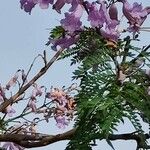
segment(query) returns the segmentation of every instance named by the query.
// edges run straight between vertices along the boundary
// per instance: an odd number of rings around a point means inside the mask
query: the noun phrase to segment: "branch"
[[[124,64],[126,62],[127,54],[128,56],[129,46],[131,41],[130,36],[128,36],[124,39],[126,42],[124,49],[124,53],[121,64]]]
[[[139,58],[144,56],[144,53],[150,49],[150,43],[148,46],[144,47],[143,48],[139,54],[133,59],[132,58],[131,63],[135,63],[135,61]]]
[[[20,145],[21,146],[26,147],[24,148],[29,148],[45,146],[59,141],[66,140],[70,140],[73,136],[76,130],[77,129],[73,129],[71,130],[70,130],[62,134],[52,135],[40,134],[36,134],[36,133],[32,135],[20,134],[0,134],[0,141],[3,142],[13,142]]]
[[[45,146],[59,141],[67,140],[71,140],[75,134],[76,130],[76,128],[75,128],[61,134],[53,135],[48,135],[44,134],[36,133],[32,135],[18,134],[0,134],[0,141],[3,142],[13,142],[22,146],[26,148],[30,148],[37,147]],[[108,137],[108,139],[112,141],[115,140],[135,140],[137,143],[137,147],[139,148],[143,148],[147,149],[150,148],[150,146],[145,144],[144,145],[143,139],[145,140],[150,138],[150,135],[146,134],[140,134],[133,132],[134,133],[120,134],[110,134]],[[106,138],[101,136],[100,134],[96,134],[91,140],[97,139],[101,140]]]
[[[64,49],[60,49],[45,66],[31,79],[27,84],[20,88],[18,92],[15,94],[9,99],[5,99],[5,100],[0,106],[0,112],[3,112],[7,106],[15,102],[17,102],[17,98],[25,92],[32,84],[47,72],[47,71],[50,67],[57,59],[63,50]]]

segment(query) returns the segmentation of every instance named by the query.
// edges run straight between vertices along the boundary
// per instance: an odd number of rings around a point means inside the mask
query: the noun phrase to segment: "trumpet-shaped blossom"
[[[57,0],[55,4],[53,5],[53,9],[54,9],[59,13],[61,13],[61,8],[65,5],[66,1],[67,0]]]
[[[111,5],[108,13],[106,11],[106,6],[105,8],[104,4],[102,4],[103,8],[103,11],[104,9],[106,13],[105,14],[105,20],[106,18],[105,22],[106,21],[104,25],[104,26],[105,27],[100,30],[102,35],[105,39],[110,40],[117,41],[120,35],[119,31],[117,30],[118,24],[119,26],[118,15],[117,9],[114,3],[112,6]]]
[[[5,142],[7,143],[3,143],[5,144],[1,147],[4,148],[6,150],[24,150],[24,148],[14,143],[10,142]]]
[[[57,124],[56,124],[58,128],[65,128],[66,124],[67,126],[69,122],[66,120],[65,116],[61,115],[57,115],[59,116],[55,116],[55,119]]]
[[[36,4],[33,0],[20,0],[21,8],[22,10],[23,8],[25,12],[29,12],[30,15],[32,8],[34,8]]]
[[[70,2],[72,7],[68,10],[71,12],[75,11],[79,4],[81,4],[82,6],[82,4],[81,0],[68,0],[68,2],[69,4]]]
[[[88,3],[87,2],[87,6],[89,10],[89,14],[88,19],[90,22],[92,27],[98,27],[102,28],[100,30],[102,36],[106,39],[110,40],[117,41],[120,35],[118,31],[117,32],[117,27],[119,23],[118,18],[118,14],[116,6],[114,4],[111,6],[110,7],[109,12],[107,11],[106,6],[104,2],[99,1],[99,4],[98,4],[94,2],[92,4]],[[100,7],[98,10],[97,5],[100,5]]]
[[[10,88],[10,87],[14,86],[17,82],[19,75],[18,74],[18,70],[16,73],[10,80],[6,85],[6,89],[9,90]]]
[[[98,10],[97,5],[94,1],[92,4],[88,3],[87,2],[87,7],[89,11],[88,20],[89,21],[90,21],[91,26],[94,27],[102,27],[106,19],[105,17],[105,13],[103,9],[102,4]]]
[[[32,112],[36,112],[37,110],[36,103],[36,99],[33,99],[31,98],[28,103],[27,108],[27,109],[31,108],[32,110]]]
[[[35,82],[33,86],[34,86],[34,90],[33,88],[31,97],[41,96],[43,92],[42,91],[43,86],[41,86],[39,87]]]
[[[138,2],[133,3],[133,5],[131,5],[126,1],[128,0],[118,0],[118,1],[123,3],[123,13],[128,20],[130,25],[128,29],[129,32],[133,32],[134,33],[139,31],[140,27],[146,19],[148,15],[150,12],[150,7],[147,7],[143,9],[142,5],[137,3]]]
[[[109,24],[105,24],[105,28],[103,28],[99,31],[101,31],[101,34],[105,39],[110,40],[117,41],[120,35],[119,31],[117,30],[118,22],[114,21],[110,22]]]
[[[8,116],[11,117],[12,117],[15,112],[16,112],[12,107],[11,105],[8,105],[5,110],[5,114],[6,112]]]
[[[39,5],[41,9],[47,9],[49,7],[49,4],[53,4],[53,2],[54,0],[36,0],[38,4],[39,3]],[[35,1],[35,0],[34,0]]]
[[[66,102],[62,102],[64,103],[60,105],[61,104],[56,103],[56,108],[61,111],[65,113],[66,109],[67,110],[65,106],[66,106]]]
[[[64,106],[66,102],[66,94],[62,89],[54,88],[55,89],[51,89],[50,93],[47,93],[47,98],[54,100],[55,100],[60,104],[58,105],[63,105]]]
[[[71,120],[73,117],[73,113],[76,106],[75,100],[71,97],[70,98],[69,94],[71,91],[76,89],[76,87],[77,86],[73,85],[72,86],[66,89],[62,88],[62,89],[55,88],[51,88],[50,92],[49,93],[48,92],[46,97],[52,100],[53,104],[55,104],[55,106],[53,110],[44,110],[44,116],[47,122],[51,115],[53,113],[55,117],[56,123],[57,121],[57,126],[60,128],[64,128],[67,124],[68,126],[69,120]]]
[[[118,20],[118,12],[117,8],[115,4],[112,4],[109,9],[109,13],[110,19],[114,20]]]
[[[59,13],[61,13],[61,10],[63,6],[67,3],[67,4],[71,4],[73,6],[68,10],[71,12],[73,12],[76,8],[78,5],[79,3],[80,5],[80,0],[57,0],[55,4],[53,5],[53,9],[54,9]]]
[[[62,19],[60,22],[62,26],[65,30],[70,32],[71,33],[75,32],[73,31],[81,30],[82,21],[81,23],[80,18],[82,17],[83,11],[84,9],[82,5],[78,4],[78,5],[74,11],[70,14],[69,13],[65,13],[65,19]]]
[[[79,38],[79,35],[72,36],[68,35],[64,36],[66,37],[62,37],[57,39],[50,39],[50,43],[52,43],[53,44],[52,49],[55,51],[57,51],[57,46],[61,47],[63,49],[68,48],[77,42]]]
[[[25,12],[29,12],[30,15],[33,8],[34,8],[36,4],[39,4],[40,8],[45,9],[47,9],[49,6],[49,4],[53,4],[53,1],[55,0],[20,0],[21,8],[22,10],[23,8]]]

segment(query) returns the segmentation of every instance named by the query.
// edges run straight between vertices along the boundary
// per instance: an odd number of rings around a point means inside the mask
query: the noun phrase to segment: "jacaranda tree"
[[[21,150],[27,148],[31,148],[45,146],[63,140],[70,140],[65,150],[89,150],[96,145],[98,140],[106,139],[107,143],[114,149],[111,141],[116,140],[134,140],[137,144],[136,149],[150,149],[150,146],[147,141],[150,137],[149,131],[144,132],[142,126],[143,122],[150,124],[150,50],[150,44],[142,45],[139,36],[142,31],[149,31],[150,27],[145,27],[144,23],[150,13],[150,7],[143,8],[142,4],[135,2],[132,4],[126,0],[34,0],[20,0],[21,9],[32,15],[32,9],[38,9],[37,4],[42,9],[49,9],[59,14],[64,13],[64,18],[60,20],[60,26],[55,26],[50,32],[46,45],[56,52],[49,61],[47,58],[47,51],[44,51],[35,58],[28,70],[18,69],[13,77],[6,84],[0,86],[0,110],[1,114],[0,121],[0,141],[5,143],[1,144],[1,149],[12,150]],[[56,61],[62,61],[67,58],[71,59],[71,66],[78,63],[78,68],[73,73],[73,83],[68,87],[65,86],[61,88],[51,86],[50,90],[43,85],[39,85],[37,82]],[[70,130],[61,134],[51,135],[40,133],[35,129],[42,121],[44,126],[51,119],[55,119],[57,128],[67,128],[68,124],[73,121],[75,126]],[[133,133],[119,134],[114,134],[120,122],[123,122],[127,118],[134,127]],[[30,79],[29,74],[34,66],[34,62],[39,58],[43,60],[43,67]],[[16,110],[16,106],[21,107],[22,112]],[[29,115],[34,119],[31,120],[27,119]],[[121,21],[123,17],[127,21]],[[76,79],[80,83],[76,85]],[[140,47],[134,46],[139,43]]]

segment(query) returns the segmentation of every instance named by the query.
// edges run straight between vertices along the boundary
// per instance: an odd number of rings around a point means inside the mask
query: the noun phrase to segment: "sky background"
[[[0,24],[0,83],[4,86],[7,82],[14,74],[18,69],[23,69],[27,70],[32,61],[39,53],[43,53],[43,50],[47,49],[47,54],[49,58],[53,56],[54,52],[50,48],[45,46],[46,41],[47,42],[50,30],[52,28],[56,25],[59,25],[59,21],[61,17],[60,15],[58,16],[56,12],[49,9],[45,10],[41,10],[37,5],[33,10],[31,15],[27,14],[22,10],[20,8],[19,0],[11,0],[7,1],[1,1],[0,10],[0,19],[1,17]],[[68,59],[64,61],[56,62],[49,70],[43,78],[38,81],[39,83],[48,87],[52,85],[55,87],[61,87],[64,85],[68,86],[72,83],[71,80],[72,72],[76,67],[70,67]],[[70,129],[72,125],[71,125],[63,131],[58,129],[55,125],[55,121],[51,121],[51,123],[47,124],[38,126],[38,130],[45,132],[43,133],[55,134],[66,131]],[[117,141],[113,143],[116,150],[135,150],[135,141]],[[67,142],[59,142],[49,146],[41,148],[34,148],[34,150],[64,150]],[[121,123],[118,128],[120,132],[124,133],[133,131],[133,127],[127,122],[125,127]],[[92,149],[97,150],[111,150],[111,148],[107,145],[105,141],[103,141],[96,147]],[[141,44],[148,44],[149,40],[149,34],[150,33],[146,32],[141,34]],[[31,74],[32,75],[41,67],[42,61],[38,61],[35,65],[33,70]],[[142,1],[138,0],[138,2],[142,2],[146,5],[148,5],[150,1],[144,0]],[[144,129],[148,131],[148,126],[144,123]],[[149,26],[149,22],[145,23],[145,26]],[[132,0],[128,2],[133,2]]]

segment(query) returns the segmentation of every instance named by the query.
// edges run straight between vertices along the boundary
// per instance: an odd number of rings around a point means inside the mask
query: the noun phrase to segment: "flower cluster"
[[[83,25],[84,19],[82,22],[81,19],[82,16],[85,11],[87,14],[87,19],[90,23],[91,27],[97,29],[95,30],[99,30],[100,35],[107,41],[110,41],[117,42],[119,38],[122,31],[118,30],[120,23],[120,22],[118,18],[118,13],[116,5],[113,3],[108,7],[106,1],[99,0],[91,2],[91,1],[71,0],[55,0],[57,1],[51,0],[20,0],[21,6],[21,8],[25,10],[27,12],[31,13],[32,8],[37,4],[43,9],[44,9],[48,8],[51,3],[53,9],[54,9],[59,13],[61,13],[61,9],[66,5],[64,4],[71,4],[71,9],[70,7],[69,12],[65,12],[65,18],[60,20],[60,23],[62,27],[63,27],[65,31],[65,35],[61,37],[54,39],[50,39],[49,43],[53,44],[52,48],[53,50],[57,50],[57,46],[58,46],[64,49],[68,48],[77,42],[79,38],[80,34],[84,29],[83,30]],[[129,25],[130,26],[123,30],[123,31],[127,31],[132,32],[134,36],[136,34],[134,33],[139,33],[142,24],[143,24],[147,17],[150,13],[150,7],[143,8],[142,5],[136,2],[132,4],[134,5],[130,5],[127,0],[119,0],[115,3],[120,2],[124,4],[122,10],[123,14],[126,18],[128,21]]]
[[[24,70],[20,70],[19,68],[15,74],[8,82],[4,87],[2,86],[0,86],[0,103],[3,103],[6,99],[6,93],[13,87],[18,83],[20,84],[18,80],[19,80],[19,76],[21,79],[23,84],[24,83],[25,83],[26,80],[27,82],[26,77]],[[13,109],[12,105],[8,105],[5,109],[4,111],[3,109],[3,113],[7,114],[9,117],[12,117],[15,112],[17,112]],[[19,74],[20,73],[22,74]]]
[[[39,4],[39,5],[42,9],[46,9],[50,6],[48,5],[53,3],[53,0],[20,0],[21,8],[25,10],[27,12],[31,13],[31,10],[36,6],[34,5]]]
[[[32,110],[32,112],[36,112],[37,108],[36,104],[37,100],[37,97],[43,96],[41,95],[43,94],[42,89],[45,87],[43,86],[38,86],[35,82],[33,85],[33,89],[30,97],[29,100],[27,107],[27,111],[30,107]]]
[[[49,119],[53,117],[56,121],[58,127],[60,128],[64,128],[69,122],[73,117],[73,116],[75,109],[76,104],[74,99],[71,95],[72,91],[76,90],[76,84],[74,84],[68,88],[64,89],[63,87],[62,89],[56,88],[51,88],[49,92],[46,91],[46,87],[38,85],[39,84],[35,83],[31,86],[30,91],[30,93],[25,93],[18,98],[17,101],[21,100],[27,103],[25,107],[21,109],[23,110],[21,116],[25,113],[31,112],[37,114],[43,114],[44,119],[41,120],[46,120],[46,122],[49,122]],[[27,81],[27,76],[24,71],[25,70],[18,70],[15,74],[4,87],[0,85],[0,102],[3,103],[4,101],[9,99],[9,96],[11,99],[12,93],[11,88],[13,87],[16,89],[21,88]],[[10,117],[14,117],[14,115],[16,111],[14,106],[13,103],[9,105],[1,112],[6,116]],[[10,92],[10,97],[8,92]],[[18,88],[15,86],[18,85]],[[11,144],[9,143],[11,147],[12,145]],[[44,99],[43,103],[42,99]]]
[[[76,103],[74,99],[70,96],[70,92],[75,89],[73,87],[72,85],[71,87],[66,90],[62,89],[54,88],[53,87],[49,93],[47,93],[47,98],[52,100],[52,101],[55,105],[54,113],[54,117],[57,123],[57,126],[60,128],[64,128],[67,124],[68,126],[69,121],[73,118],[73,114],[75,109]]]
[[[42,90],[44,86],[39,86],[36,84],[34,84],[34,89],[33,87],[32,93],[29,99],[26,109],[24,110],[25,112],[29,110],[37,114],[43,114],[44,119],[45,117],[46,122],[49,122],[49,120],[52,116],[56,120],[57,126],[60,128],[64,128],[67,124],[68,126],[69,121],[72,120],[75,109],[76,104],[74,99],[71,95],[70,97],[71,91],[72,91],[76,89],[76,87],[74,86],[72,86],[66,89],[52,88],[51,88],[50,92],[47,92],[44,94]],[[38,108],[37,105],[37,97],[43,96],[42,95],[46,95],[45,96],[44,104],[42,106]],[[49,104],[51,105],[47,105],[47,103]],[[48,99],[47,101],[45,100]]]
[[[128,30],[129,32],[133,32],[134,33],[139,32],[141,25],[143,24],[147,17],[150,13],[150,7],[147,7],[143,9],[142,5],[137,3],[138,2],[134,2],[133,5],[131,5],[126,1],[128,0],[118,0],[118,1],[123,3],[123,13],[126,18],[127,18],[129,25]]]

